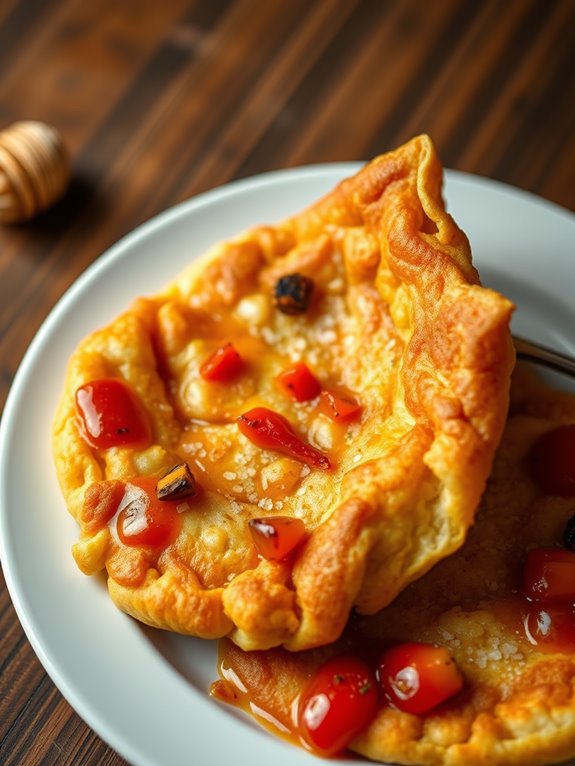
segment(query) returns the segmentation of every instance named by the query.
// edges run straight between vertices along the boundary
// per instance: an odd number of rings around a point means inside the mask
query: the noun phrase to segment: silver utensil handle
[[[513,338],[518,358],[523,360],[537,363],[559,372],[575,377],[575,358],[565,355],[541,345],[514,335]]]

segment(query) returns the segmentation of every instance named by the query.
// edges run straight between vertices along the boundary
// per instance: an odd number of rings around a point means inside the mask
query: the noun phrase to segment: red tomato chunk
[[[220,347],[210,356],[204,361],[200,367],[200,374],[206,380],[216,382],[227,382],[233,380],[243,368],[244,364],[240,355],[231,343],[227,343]]]
[[[460,691],[463,685],[463,677],[447,649],[424,643],[407,643],[395,646],[384,652],[379,661],[377,674],[380,686],[390,704],[402,711],[414,714],[425,714]]]
[[[120,379],[98,379],[85,384],[77,389],[75,397],[77,420],[83,438],[95,449],[106,449],[114,447],[130,447],[136,449],[145,449],[151,442],[151,430],[147,414],[133,390]]]
[[[304,523],[300,519],[283,516],[270,517],[253,519],[249,521],[249,527],[252,538],[259,554],[269,560],[279,561],[283,559],[293,551],[304,539],[306,532]]]
[[[575,552],[556,548],[538,548],[528,552],[523,572],[523,592],[529,599],[537,601],[552,601],[575,602]]]
[[[298,714],[299,727],[302,735],[308,744],[317,752],[323,755],[333,755],[344,749],[353,738],[370,724],[376,713],[378,697],[376,680],[370,669],[363,661],[351,656],[342,656],[331,660],[320,666],[310,681],[300,700]]]
[[[321,386],[318,380],[304,363],[298,362],[285,370],[277,376],[277,382],[282,391],[296,401],[300,402],[312,400],[320,394]]]

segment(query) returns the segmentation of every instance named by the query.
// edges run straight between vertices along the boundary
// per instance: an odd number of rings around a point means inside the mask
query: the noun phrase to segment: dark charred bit
[[[194,477],[186,462],[175,466],[169,470],[167,474],[158,481],[156,487],[156,495],[159,500],[177,500],[186,497],[192,496],[196,494],[196,486]]]
[[[276,283],[274,292],[275,304],[278,309],[283,313],[289,315],[295,315],[307,312],[314,285],[313,280],[298,273],[281,276]]]

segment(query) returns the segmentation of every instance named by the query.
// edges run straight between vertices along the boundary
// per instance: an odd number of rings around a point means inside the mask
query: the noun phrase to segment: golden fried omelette
[[[155,297],[139,299],[111,324],[86,338],[72,355],[53,431],[53,448],[59,481],[69,509],[81,528],[73,553],[79,568],[88,575],[105,569],[111,598],[120,609],[149,625],[207,638],[227,636],[246,650],[282,646],[298,650],[333,642],[342,632],[351,608],[368,615],[387,605],[404,587],[462,545],[484,487],[505,420],[513,355],[508,326],[512,306],[504,297],[480,285],[466,238],[446,211],[441,197],[442,169],[429,137],[422,136],[374,160],[310,208],[277,225],[257,227],[213,249]],[[248,522],[278,516],[303,521],[304,541],[290,554],[275,560],[257,553]],[[154,485],[174,466],[192,473],[196,493],[158,508]],[[137,436],[121,423],[108,440],[90,438],[88,421],[113,423],[119,399],[140,425]],[[173,526],[173,534],[146,534],[151,510]],[[95,395],[102,383],[115,391]]]
[[[255,710],[265,711],[267,724],[275,719],[280,732],[294,731],[293,709],[311,674],[325,659],[350,652],[371,660],[390,644],[417,641],[446,647],[463,673],[465,681],[463,692],[425,715],[411,715],[382,702],[372,723],[350,743],[351,749],[373,760],[401,764],[468,766],[487,764],[532,766],[559,762],[575,755],[575,617],[572,604],[530,603],[521,595],[523,566],[528,551],[542,548],[560,548],[565,529],[571,529],[570,538],[574,538],[575,491],[569,496],[550,495],[534,478],[532,452],[539,437],[567,424],[575,430],[575,396],[553,391],[520,369],[514,377],[509,418],[477,517],[464,546],[402,592],[389,606],[373,617],[353,617],[340,640],[330,646],[296,654],[277,649],[266,652],[245,653],[227,641],[223,643],[222,668],[224,677],[235,680],[234,688],[215,686],[220,697],[227,693],[228,700],[249,699]]]

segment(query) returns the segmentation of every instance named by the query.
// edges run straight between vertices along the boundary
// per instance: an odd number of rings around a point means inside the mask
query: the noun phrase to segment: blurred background
[[[114,241],[168,206],[231,180],[290,166],[346,160],[367,160],[422,132],[430,133],[445,166],[505,181],[575,211],[575,0],[161,0],[0,0],[0,132],[19,120],[41,120],[58,128],[71,156],[73,171],[67,194],[58,204],[29,222],[0,226],[0,408],[26,347],[53,305],[78,275]],[[119,766],[125,763],[85,726],[48,679],[22,632],[2,580],[0,612],[0,764],[62,764]]]

